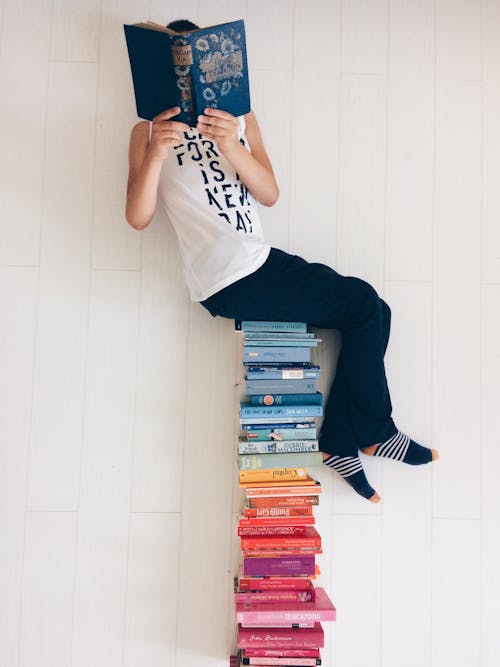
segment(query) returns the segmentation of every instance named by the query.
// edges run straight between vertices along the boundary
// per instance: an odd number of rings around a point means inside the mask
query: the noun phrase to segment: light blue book
[[[323,415],[323,409],[322,405],[298,405],[292,406],[288,405],[264,406],[254,406],[250,404],[241,403],[240,408],[240,417],[245,419],[262,417],[263,418],[276,418],[293,417],[297,418],[308,417],[319,417]]]
[[[271,339],[260,340],[256,339],[245,340],[244,347],[252,346],[259,347],[317,347],[318,342],[322,342],[322,339],[279,339],[275,340]]]
[[[296,338],[299,339],[311,339],[315,338],[315,333],[311,332],[295,332],[297,331],[289,332],[264,332],[244,332],[244,340],[270,340],[279,339],[283,340]]]
[[[244,346],[243,359],[246,362],[268,363],[283,362],[310,362],[310,348],[306,347],[268,347]]]
[[[322,463],[322,455],[320,451],[316,452],[284,453],[268,454],[260,454],[238,455],[238,470],[251,470],[275,468],[296,467],[309,467],[320,466]]]

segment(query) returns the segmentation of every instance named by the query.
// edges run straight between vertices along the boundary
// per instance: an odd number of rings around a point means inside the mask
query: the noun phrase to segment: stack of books
[[[243,559],[235,585],[234,595],[236,611],[238,656],[231,656],[231,666],[253,665],[257,667],[267,665],[298,666],[321,665],[321,649],[324,645],[323,622],[336,620],[336,610],[325,590],[313,583],[319,571],[315,556],[322,553],[321,537],[316,529],[313,508],[318,505],[322,485],[308,473],[308,468],[322,465],[322,457],[318,445],[316,419],[322,416],[324,398],[317,388],[321,368],[311,362],[310,351],[322,341],[307,331],[306,323],[236,321],[236,329],[243,333],[243,364],[245,368],[245,399],[240,405],[240,422],[243,435],[239,439],[238,467],[240,487],[245,490],[246,502],[238,523],[238,532]]]

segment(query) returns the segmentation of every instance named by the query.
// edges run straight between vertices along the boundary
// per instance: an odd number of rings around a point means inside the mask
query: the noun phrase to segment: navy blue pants
[[[305,322],[314,327],[341,330],[342,344],[335,377],[325,405],[324,417],[319,439],[320,449],[333,455],[356,456],[360,448],[385,441],[397,431],[391,416],[392,409],[383,360],[390,333],[390,309],[367,282],[357,278],[343,276],[324,264],[308,262],[300,257],[272,248],[268,259],[258,270],[230,285],[201,303],[214,316],[245,320],[296,321]]]

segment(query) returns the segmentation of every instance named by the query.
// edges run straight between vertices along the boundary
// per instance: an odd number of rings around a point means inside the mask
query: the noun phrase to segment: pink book
[[[276,657],[280,658],[289,657],[293,657],[320,658],[320,653],[319,649],[299,649],[293,650],[283,649],[279,650],[273,649],[242,649],[242,657]]]
[[[281,556],[273,558],[271,557],[246,557],[243,559],[245,575],[265,575],[284,576],[311,575],[315,574],[315,555],[308,555],[306,556]]]
[[[254,624],[260,624],[303,623],[336,621],[336,609],[323,588],[316,587],[316,598],[314,602],[306,603],[236,603],[236,619],[237,623]]]
[[[275,628],[257,629],[243,628],[238,624],[237,644],[238,648],[261,648],[284,649],[314,649],[323,648],[324,644],[324,633],[320,623],[316,623],[313,628]]]
[[[254,657],[250,658],[244,658],[242,662],[243,665],[253,665],[256,667],[260,666],[279,665],[286,667],[298,666],[299,667],[316,667],[316,665],[321,665],[321,660],[314,658],[295,658],[291,657],[285,658],[261,657]]]

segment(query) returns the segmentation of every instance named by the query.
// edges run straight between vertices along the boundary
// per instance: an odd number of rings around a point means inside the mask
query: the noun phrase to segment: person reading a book
[[[279,197],[279,190],[254,112],[237,118],[222,110],[207,106],[194,128],[175,120],[179,107],[164,110],[152,120],[135,123],[130,135],[126,217],[128,223],[137,230],[144,230],[151,222],[159,199],[176,231],[185,275],[191,299],[201,303],[212,315],[241,320],[302,321],[314,327],[341,330],[342,342],[335,378],[326,403],[319,442],[325,464],[336,470],[357,493],[374,503],[381,498],[367,480],[359,454],[390,458],[412,465],[425,464],[439,457],[436,450],[422,446],[398,430],[392,418],[392,408],[384,366],[384,355],[389,340],[391,311],[371,285],[359,278],[341,275],[327,265],[311,262],[269,245],[265,240],[257,204],[273,206]],[[175,21],[166,26],[178,33],[198,28],[189,21]]]

